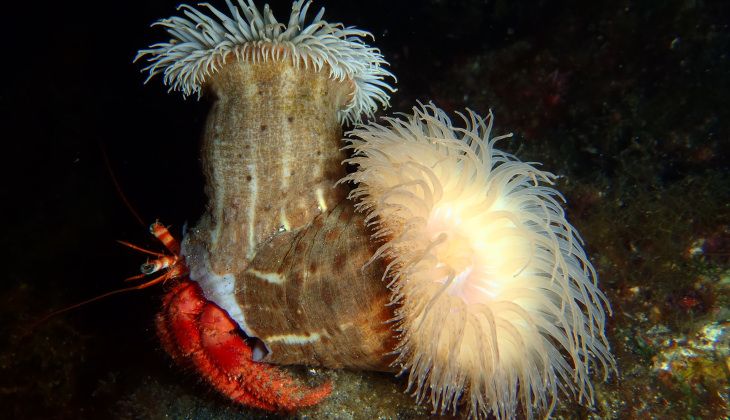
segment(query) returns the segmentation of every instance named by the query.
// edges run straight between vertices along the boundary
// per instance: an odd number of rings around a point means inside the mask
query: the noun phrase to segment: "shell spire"
[[[236,5],[226,0],[228,15],[208,3],[201,3],[199,8],[188,5],[178,6],[183,15],[161,20],[153,25],[164,27],[171,37],[170,41],[155,44],[138,52],[135,61],[144,57],[150,63],[142,70],[148,72],[147,81],[162,72],[165,85],[182,92],[184,96],[201,95],[202,88],[211,74],[216,73],[227,60],[246,58],[254,61],[289,60],[296,66],[312,66],[319,70],[327,66],[331,78],[342,81],[348,79],[354,83],[350,101],[339,113],[340,122],[359,122],[363,116],[372,117],[379,107],[388,108],[391,93],[396,91],[385,79],[396,77],[384,67],[387,63],[379,50],[366,44],[365,39],[373,36],[369,32],[337,23],[330,23],[322,19],[324,8],[308,24],[306,17],[311,1],[294,1],[287,25],[276,20],[268,4],[260,11],[251,1],[238,0]]]

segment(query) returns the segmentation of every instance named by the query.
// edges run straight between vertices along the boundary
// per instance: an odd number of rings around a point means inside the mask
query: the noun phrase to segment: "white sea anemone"
[[[396,364],[409,373],[409,386],[419,401],[430,400],[436,413],[454,411],[461,400],[475,417],[487,416],[491,412],[499,419],[515,417],[519,403],[529,419],[536,413],[550,414],[559,389],[585,402],[593,403],[593,390],[588,374],[594,364],[601,365],[605,377],[615,366],[604,331],[608,301],[597,285],[596,274],[583,249],[581,240],[557,200],[563,197],[550,185],[554,176],[493,147],[497,141],[508,136],[491,137],[493,115],[482,118],[470,111],[464,116],[465,128],[454,127],[446,113],[431,104],[414,108],[413,115],[404,115],[404,119],[386,118],[385,125],[360,126],[350,132],[349,145],[355,154],[348,162],[357,166],[357,171],[344,178],[358,185],[350,194],[375,230],[373,237],[384,242],[372,259],[381,258],[388,262],[384,277],[390,281],[399,335]]]
[[[319,70],[326,66],[331,78],[341,80],[349,79],[353,81],[354,91],[348,106],[339,113],[341,121],[358,122],[363,114],[371,118],[380,103],[384,107],[388,107],[389,99],[388,91],[396,91],[383,79],[387,77],[396,78],[382,66],[387,64],[379,50],[368,46],[364,41],[365,37],[372,36],[369,32],[322,20],[323,8],[308,25],[305,16],[312,1],[299,0],[293,3],[288,24],[278,23],[267,3],[261,13],[251,1],[238,0],[238,6],[227,0],[228,16],[206,2],[202,4],[213,16],[207,15],[200,10],[188,5],[179,6],[185,17],[177,16],[159,21],[155,24],[164,27],[172,38],[169,42],[154,44],[148,49],[140,50],[135,60],[147,56],[150,63],[144,70],[149,72],[148,80],[158,73],[164,73],[164,82],[172,90],[180,90],[185,95],[200,94],[207,77],[214,73],[233,55],[237,58],[257,61],[278,60],[291,60],[295,66],[312,66]]]

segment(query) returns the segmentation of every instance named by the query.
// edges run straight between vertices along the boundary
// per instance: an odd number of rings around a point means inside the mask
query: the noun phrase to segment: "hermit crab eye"
[[[153,263],[145,263],[140,266],[140,272],[146,275],[151,274],[157,271],[157,265]]]

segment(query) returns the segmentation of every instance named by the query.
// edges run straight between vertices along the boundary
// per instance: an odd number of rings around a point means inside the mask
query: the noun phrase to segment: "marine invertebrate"
[[[220,391],[236,401],[266,409],[292,409],[314,403],[326,395],[318,388],[308,390],[302,385],[286,385],[302,397],[294,400],[266,384],[291,384],[267,364],[255,369],[255,362],[289,363],[387,369],[390,331],[382,323],[390,317],[387,290],[372,280],[372,272],[360,270],[372,252],[363,225],[346,202],[347,189],[334,183],[342,177],[341,121],[359,121],[363,115],[372,115],[378,103],[387,106],[389,85],[382,79],[391,76],[380,53],[363,42],[368,32],[323,21],[321,12],[308,24],[305,18],[310,2],[295,1],[287,26],[277,22],[267,5],[260,12],[251,1],[226,2],[229,15],[207,4],[210,16],[191,6],[182,5],[183,16],[159,21],[173,39],[141,51],[137,58],[147,58],[150,77],[163,72],[165,84],[186,94],[209,92],[216,98],[208,120],[201,149],[209,205],[197,225],[186,234],[180,252],[190,273],[168,294],[157,324],[163,345],[176,360],[192,361],[198,372]],[[230,336],[231,325],[237,325],[254,344],[251,349],[244,339]],[[332,280],[344,274],[351,281],[342,287],[330,287]],[[317,245],[324,239],[328,246]]]
[[[386,118],[386,125],[371,124],[353,129],[349,141],[355,156],[347,160],[358,168],[344,179],[357,185],[350,195],[375,230],[372,237],[383,242],[372,258],[388,261],[384,276],[393,292],[399,336],[397,365],[409,373],[409,385],[419,401],[429,399],[435,411],[455,410],[460,399],[469,406],[473,415],[487,415],[490,411],[500,418],[514,417],[519,402],[529,418],[534,411],[551,412],[559,388],[592,403],[593,389],[588,376],[591,365],[600,364],[606,376],[615,366],[604,331],[607,299],[598,288],[595,272],[582,247],[582,242],[559,205],[560,193],[549,186],[554,176],[495,148],[495,143],[508,136],[492,137],[493,115],[482,118],[470,111],[462,117],[465,127],[455,127],[444,112],[431,104],[417,107],[403,119]]]
[[[185,95],[201,94],[204,85],[233,57],[239,62],[251,62],[290,61],[293,67],[314,67],[316,71],[325,70],[331,79],[351,82],[350,100],[344,108],[337,110],[342,121],[359,122],[362,114],[372,116],[379,104],[386,107],[390,98],[386,91],[395,91],[384,79],[393,75],[382,66],[387,63],[378,50],[367,45],[363,39],[372,36],[369,32],[323,21],[324,8],[307,24],[306,15],[312,0],[294,1],[288,24],[278,23],[267,3],[260,12],[252,0],[238,0],[238,6],[226,0],[229,16],[209,4],[202,4],[213,16],[206,15],[200,9],[184,4],[179,7],[185,16],[173,16],[155,24],[166,28],[172,39],[140,51],[135,61],[147,56],[150,64],[143,69],[150,74],[147,80],[160,73],[164,73],[164,82],[172,90],[180,90]]]
[[[341,192],[330,187],[341,174],[339,163],[343,157],[339,149],[342,120],[360,121],[362,114],[373,114],[377,101],[387,106],[389,85],[382,79],[391,74],[380,66],[385,63],[381,54],[364,43],[367,32],[323,21],[321,11],[309,25],[304,18],[311,2],[294,1],[288,25],[279,24],[267,5],[260,13],[253,3],[239,0],[238,7],[227,1],[231,17],[206,4],[215,19],[188,5],[181,6],[186,17],[172,17],[159,22],[174,39],[139,52],[137,59],[147,57],[150,63],[145,69],[151,77],[162,72],[166,84],[187,94],[209,89],[216,99],[208,120],[203,147],[203,164],[208,183],[207,191],[211,199],[208,211],[191,235],[200,237],[210,254],[213,271],[237,272],[252,258],[259,243],[281,230],[294,230],[307,224],[324,209],[333,208],[341,199]]]
[[[163,281],[172,281],[173,285],[163,300],[163,308],[156,318],[156,326],[162,345],[177,363],[194,367],[203,377],[236,402],[265,410],[293,410],[318,403],[331,392],[331,385],[327,383],[314,387],[305,386],[271,365],[253,362],[252,351],[242,335],[238,333],[236,325],[221,308],[204,298],[199,285],[185,277],[188,269],[180,255],[180,244],[162,224],[155,222],[151,227],[151,232],[166,247],[170,254],[157,254],[129,244],[133,248],[155,255],[157,259],[142,266],[142,274],[131,279],[155,274],[164,269],[163,274],[139,286],[141,288]]]
[[[318,402],[329,390],[328,385],[308,388],[267,363],[409,371],[409,386],[420,401],[430,398],[435,411],[445,412],[465,401],[474,416],[513,417],[520,401],[529,417],[535,410],[550,411],[559,388],[585,401],[593,398],[587,370],[595,360],[607,371],[614,365],[603,330],[608,302],[597,286],[594,271],[557,200],[561,195],[548,186],[552,176],[493,147],[499,137],[491,138],[492,118],[468,114],[465,128],[454,128],[446,115],[431,104],[418,108],[404,120],[386,119],[388,126],[373,124],[354,128],[349,141],[356,172],[347,175],[340,163],[347,157],[341,149],[341,123],[373,114],[377,102],[387,105],[388,73],[380,53],[363,42],[366,32],[321,21],[321,11],[310,24],[304,23],[309,2],[295,1],[288,25],[278,23],[267,6],[260,12],[251,1],[227,2],[228,15],[207,4],[212,17],[191,6],[182,6],[184,16],[160,21],[174,39],[141,51],[138,58],[148,57],[150,76],[164,72],[164,83],[186,95],[208,91],[216,98],[204,134],[202,158],[209,204],[199,222],[184,238],[180,253],[189,272],[168,293],[156,326],[164,346],[176,360],[191,363],[212,385],[235,401],[270,410],[291,410]],[[342,180],[357,184],[351,192]]]

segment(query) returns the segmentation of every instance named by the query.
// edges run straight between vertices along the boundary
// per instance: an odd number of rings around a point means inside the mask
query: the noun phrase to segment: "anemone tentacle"
[[[153,25],[164,27],[172,39],[167,42],[158,43],[139,51],[134,61],[146,57],[150,64],[142,70],[148,72],[147,82],[156,75],[162,73],[164,83],[172,90],[182,91],[184,96],[200,95],[205,81],[233,55],[238,59],[245,58],[253,61],[290,60],[297,66],[312,66],[318,70],[327,67],[331,78],[341,80],[352,79],[354,87],[352,98],[346,108],[340,111],[340,121],[359,122],[362,116],[372,117],[379,105],[384,108],[389,105],[389,94],[396,91],[385,79],[396,77],[383,67],[388,64],[379,50],[365,44],[365,38],[373,36],[369,32],[322,20],[324,8],[308,24],[306,17],[311,1],[295,1],[287,24],[278,22],[267,4],[261,12],[251,0],[238,0],[235,6],[231,0],[226,0],[229,15],[206,3],[201,3],[199,8],[184,4],[178,7],[184,16],[176,16],[158,21]],[[209,14],[203,13],[202,7],[206,8]]]
[[[553,410],[558,390],[575,396],[582,402],[592,403],[594,391],[588,375],[593,365],[600,365],[605,376],[616,367],[604,331],[609,302],[597,284],[596,273],[583,248],[583,243],[561,208],[562,195],[551,186],[555,176],[494,147],[496,142],[511,135],[492,137],[493,117],[491,111],[485,119],[470,111],[460,115],[464,122],[463,128],[454,126],[446,113],[431,104],[416,106],[413,113],[402,118],[386,118],[383,125],[356,126],[347,140],[354,156],[346,161],[358,169],[343,179],[357,185],[350,195],[374,229],[373,239],[384,243],[373,257],[389,261],[384,278],[390,282],[392,301],[397,307],[394,320],[400,335],[396,364],[409,374],[409,386],[418,400],[430,400],[435,412],[455,411],[461,400],[475,417],[485,417],[491,412],[499,419],[515,417],[519,402],[529,419],[537,412],[548,413]]]

